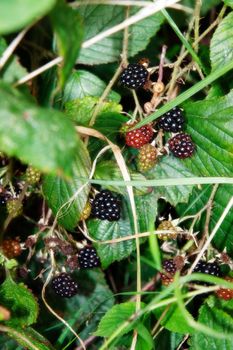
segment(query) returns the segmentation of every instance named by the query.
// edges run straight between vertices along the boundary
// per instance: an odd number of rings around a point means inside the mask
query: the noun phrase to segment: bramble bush
[[[232,349],[233,331],[233,186],[233,11],[233,0],[155,0],[86,0],[68,1],[62,0],[19,1],[0,0],[0,292],[0,349],[65,350],[97,349],[122,350],[171,350]]]

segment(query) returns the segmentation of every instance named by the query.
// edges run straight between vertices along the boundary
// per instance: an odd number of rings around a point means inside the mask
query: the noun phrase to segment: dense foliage
[[[0,0],[0,303],[0,348],[4,350],[63,350],[67,349],[156,350],[195,350],[232,349],[233,331],[233,118],[233,0],[159,0],[155,1],[89,0],[66,1],[62,0]]]

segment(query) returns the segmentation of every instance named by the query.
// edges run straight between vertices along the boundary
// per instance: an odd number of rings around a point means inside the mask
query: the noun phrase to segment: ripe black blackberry
[[[53,278],[52,283],[52,287],[56,294],[62,297],[69,298],[77,294],[78,289],[78,285],[77,284],[68,273],[62,273],[57,276]]]
[[[81,249],[78,254],[78,258],[79,266],[82,268],[94,268],[99,266],[100,264],[100,260],[96,252],[95,248],[91,247],[85,247]]]
[[[175,262],[174,263],[173,259],[167,259],[163,261],[163,269],[168,273],[171,275],[174,275],[176,273],[177,269]]]
[[[148,78],[148,74],[149,74],[147,70],[142,64],[136,63],[134,64],[129,64],[126,69],[124,69],[120,77],[120,83],[125,86],[132,89],[136,89],[143,86]]]
[[[97,218],[101,220],[116,221],[120,220],[120,203],[118,199],[108,190],[103,190],[99,193],[98,193],[92,203],[92,215]]]
[[[8,193],[3,192],[1,193],[0,194],[0,205],[5,205],[7,202],[11,197]]]
[[[202,260],[201,261],[200,260],[194,269],[193,272],[196,272],[211,275],[216,277],[220,277],[221,275],[221,273],[219,265],[216,261],[214,262],[209,262],[209,263]]]
[[[174,133],[179,132],[183,130],[185,120],[184,119],[181,108],[175,107],[161,117],[159,119],[156,126],[157,126],[157,129],[161,129],[165,131],[172,132]]]
[[[191,138],[191,136],[185,133],[181,133],[176,135],[168,141],[169,149],[173,154],[175,156],[182,159],[187,158],[192,156],[195,150],[195,146]]]

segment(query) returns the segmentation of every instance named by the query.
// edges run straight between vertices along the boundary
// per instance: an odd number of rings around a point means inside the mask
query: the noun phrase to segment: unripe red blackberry
[[[142,64],[137,63],[135,64],[130,64],[125,68],[121,74],[120,79],[120,83],[126,87],[130,88],[131,89],[136,89],[142,87],[145,83],[147,79],[149,74],[147,70]]]
[[[22,250],[21,249],[20,243],[18,239],[4,239],[1,247],[4,255],[9,259],[14,258],[20,255]]]
[[[174,231],[170,233],[158,234],[158,238],[162,240],[175,239],[177,238],[177,231],[175,227],[174,226],[171,221],[167,220],[163,220],[159,225],[157,228],[157,230],[165,230]]]
[[[191,138],[191,136],[185,133],[181,133],[176,135],[168,141],[169,150],[173,153],[174,156],[182,159],[187,158],[192,156],[195,151],[195,146]]]
[[[78,256],[79,266],[82,268],[94,268],[99,266],[100,264],[100,260],[94,247],[84,247],[79,251]]]
[[[167,286],[169,286],[172,282],[173,284],[174,278],[165,274],[162,273],[160,274],[162,285]]]
[[[89,201],[88,201],[85,206],[81,214],[80,219],[81,220],[87,220],[89,217],[91,213],[91,205]]]
[[[7,201],[7,210],[8,214],[9,214],[14,218],[21,215],[23,211],[23,206],[21,202],[16,198],[12,198]]]
[[[144,145],[150,142],[153,136],[153,129],[151,125],[148,124],[136,129],[126,132],[126,144],[131,147],[136,148],[140,148]]]
[[[160,117],[156,125],[157,129],[161,129],[165,131],[172,132],[174,133],[179,132],[183,130],[185,120],[182,114],[182,110],[180,108],[176,107],[175,107]]]
[[[78,290],[78,286],[77,284],[72,278],[69,274],[65,273],[61,273],[61,274],[53,278],[52,283],[52,287],[56,294],[60,296],[65,298],[69,298],[77,294]]]
[[[223,287],[219,288],[216,292],[215,290],[215,293],[220,299],[229,300],[233,299],[233,289]],[[233,283],[233,277],[232,277],[227,276],[227,277],[223,278],[227,281]]]
[[[163,268],[166,272],[167,273],[172,276],[176,273],[177,269],[177,267],[173,259],[166,259],[165,261],[164,259],[162,266],[163,264]]]
[[[116,221],[120,220],[120,203],[118,199],[108,190],[102,190],[101,192],[97,194],[92,203],[92,215],[97,218],[101,220]]]
[[[39,182],[40,180],[41,175],[40,171],[36,169],[31,166],[28,166],[27,170],[26,171],[26,181],[31,185],[33,185]]]
[[[145,145],[141,147],[138,155],[137,164],[138,170],[142,172],[145,172],[153,168],[157,161],[157,150],[153,145],[149,144],[145,144]]]

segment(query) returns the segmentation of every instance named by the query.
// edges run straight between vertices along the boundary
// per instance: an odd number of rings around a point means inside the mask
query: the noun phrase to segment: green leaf
[[[65,227],[66,229],[71,230],[76,226],[79,220],[81,214],[87,201],[90,188],[89,184],[86,185],[70,203],[67,203],[84,184],[84,181],[80,180],[80,178],[88,178],[90,173],[91,168],[91,164],[90,160],[89,155],[83,142],[79,139],[75,162],[73,165],[73,177],[69,180],[65,180],[61,178],[50,175],[44,177],[43,186],[43,192],[49,206],[52,210],[54,215],[55,215],[59,212],[58,220],[59,224]],[[60,209],[66,202],[67,204],[60,211]]]
[[[231,61],[232,61],[233,57],[233,39],[231,31],[232,30],[233,22],[233,13],[231,12],[224,18],[218,26],[212,38],[210,46],[210,57],[213,71],[220,67],[220,66],[224,66]]]
[[[85,96],[87,97],[77,99],[75,100],[68,101],[65,105],[65,111],[68,116],[79,125],[88,126],[96,106],[97,106],[100,100],[98,97],[97,97]],[[122,106],[117,103],[113,101],[109,101],[111,102],[102,102],[101,108],[99,110],[97,118],[98,119],[100,114],[101,116],[103,113],[106,118],[110,115],[111,117],[111,113],[118,114],[120,114],[122,110]]]
[[[215,307],[210,307],[206,302],[200,309],[198,320],[201,323],[223,334],[228,335],[232,335],[232,340],[226,339],[218,339],[209,336],[203,333],[197,332],[194,333],[191,339],[191,350],[197,350],[201,349],[210,350],[216,349],[227,350],[232,350],[233,332],[233,320],[231,316],[222,310]]]
[[[184,164],[180,161],[173,157],[167,156],[162,158],[159,162],[148,174],[148,179],[158,179],[175,178],[179,178],[190,177],[194,175],[189,171],[187,169]],[[166,198],[166,200],[174,206],[181,202],[187,202],[194,186],[184,186],[163,186],[158,189],[160,196]]]
[[[0,73],[0,75],[1,79],[10,84],[15,82],[27,74],[27,70],[21,65],[17,56],[13,55],[12,55],[4,66]],[[0,37],[0,58],[5,50],[6,50],[7,46],[6,40],[4,38]]]
[[[64,0],[59,0],[50,15],[50,19],[56,36],[59,55],[63,57],[62,67],[60,73],[60,82],[62,87],[70,74],[78,56],[79,51],[81,47],[81,43],[83,35],[83,31],[82,26],[81,19],[78,13],[73,10],[66,4]]]
[[[38,20],[52,9],[56,2],[56,0],[41,0],[32,4],[31,0],[10,0],[12,1],[5,0],[1,0],[0,5],[0,34],[6,34],[14,32],[22,28],[27,25],[32,23]]]
[[[229,6],[233,8],[233,0],[224,0],[224,3]]]
[[[161,321],[160,324],[168,330],[172,332],[184,334],[188,334],[186,333],[192,334],[195,330],[190,326],[189,325],[181,312],[177,304],[172,304]],[[156,309],[155,308],[154,312],[157,318],[159,318],[166,308],[164,307]]]
[[[97,163],[97,164],[94,176],[95,179],[102,179],[106,180],[106,184],[105,188],[110,189],[108,190],[114,191],[123,195],[127,195],[127,188],[125,187],[121,187],[112,185],[108,185],[108,180],[123,180],[122,174],[116,162],[109,160],[111,161],[104,161]],[[140,180],[142,181],[147,179],[141,174],[137,172],[130,171],[130,175],[132,180]],[[146,187],[141,187],[137,189],[135,189],[135,194],[139,195],[140,194],[145,194],[149,192],[149,189]]]
[[[54,350],[54,349],[48,340],[41,335],[32,328],[30,327],[26,327],[28,328],[21,329],[17,328],[16,330],[12,329],[12,331],[8,332],[8,335],[12,338],[19,344],[25,348],[29,350]],[[26,343],[24,339],[24,338],[29,341],[34,345],[30,346],[27,341]]]
[[[132,316],[135,312],[135,305],[137,305],[133,302],[126,302],[128,303],[117,304],[119,305],[114,305],[104,316],[99,323],[97,331],[95,333],[96,336],[109,337],[114,333],[118,327],[119,327]],[[121,335],[128,333],[133,327],[130,322],[129,325],[124,328],[119,335],[123,336]]]
[[[0,149],[8,155],[17,157],[23,162],[32,164],[34,167],[46,172],[48,171],[62,175],[70,175],[72,167],[72,163],[74,159],[78,136],[71,122],[59,111],[50,109],[40,108],[27,99],[16,90],[4,83],[0,83],[0,102],[1,106],[0,113]]]
[[[0,287],[0,296],[1,304],[5,307],[10,310],[11,314],[11,318],[7,321],[5,321],[5,324],[14,327],[23,327],[28,326],[36,322],[38,314],[38,305],[32,293],[28,290],[26,286],[22,284],[16,284],[9,275]]]
[[[195,102],[186,103],[184,107],[187,121],[187,130],[196,145],[196,153],[192,158],[184,160],[181,162],[195,174],[199,176],[231,176],[233,172],[233,97],[233,90],[228,95],[213,99]]]
[[[110,289],[105,279],[104,273],[99,269],[89,269],[91,270],[80,271],[78,275],[78,280],[84,280],[86,281],[85,285],[80,283],[80,293],[70,300],[67,304],[65,316],[71,326],[83,328],[79,334],[82,339],[86,339],[89,335],[95,331],[99,322],[104,314],[114,305],[114,301],[113,294]],[[65,328],[61,334],[58,339],[58,344],[62,344],[66,340],[68,336],[71,336],[69,329]],[[85,325],[85,327],[81,326]]]
[[[141,323],[139,323],[136,328],[138,333],[138,337],[136,346],[136,350],[149,350],[154,349],[154,341],[152,336],[148,329]]]
[[[125,8],[120,6],[91,5],[82,5],[78,10],[83,19],[85,27],[85,40],[89,39],[111,27],[120,23],[125,19]],[[104,39],[88,48],[82,48],[78,62],[86,64],[100,64],[118,61],[122,51],[123,41],[123,32],[121,31]],[[129,27],[129,33],[128,56],[131,57],[145,49],[151,39],[159,29],[164,19],[160,12],[153,15]],[[132,15],[140,9],[138,8],[131,8],[130,15]]]
[[[111,222],[104,220],[93,219],[88,221],[88,229],[91,237],[97,240],[103,241],[106,240],[110,240],[123,237],[130,235],[131,230],[130,221],[126,218],[124,219],[120,219],[119,221]],[[111,263],[115,261],[119,261],[126,257],[130,255],[135,248],[135,240],[134,239],[112,244],[102,244],[94,243],[101,261],[103,268],[107,268]]]
[[[65,86],[64,91],[63,99],[63,103],[74,100],[84,98],[85,96],[89,96],[100,97],[105,89],[106,85],[102,80],[95,75],[87,71],[83,70],[79,70],[72,73]],[[108,100],[119,102],[121,97],[117,92],[111,91],[108,96]]]
[[[233,215],[233,209],[231,209],[216,233],[213,242],[217,249],[221,251],[226,247],[227,251],[230,255],[233,254],[233,239],[232,235]],[[210,225],[210,231],[214,228],[228,202],[233,194],[233,187],[230,185],[220,185],[215,195],[212,210]],[[207,187],[206,185],[203,189],[203,194],[200,197],[200,191],[196,189],[194,190],[189,202],[187,205],[179,205],[177,208],[178,214],[179,212],[181,216],[185,211],[185,215],[192,215],[196,213],[207,204],[209,198],[212,190],[212,186]],[[196,224],[195,229],[201,232],[204,228],[205,222],[205,217],[201,217],[203,218]]]

